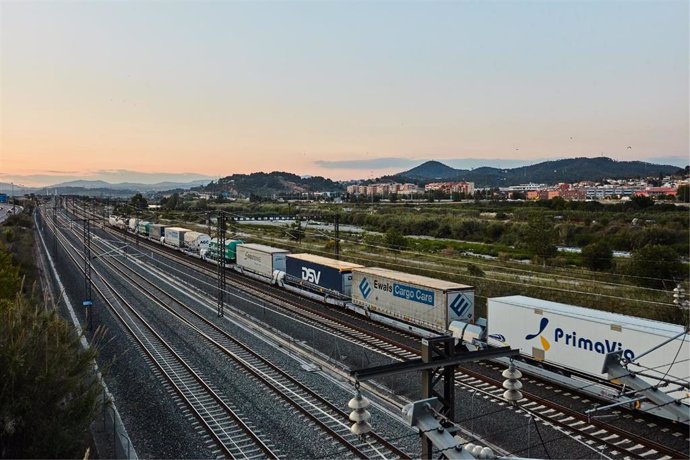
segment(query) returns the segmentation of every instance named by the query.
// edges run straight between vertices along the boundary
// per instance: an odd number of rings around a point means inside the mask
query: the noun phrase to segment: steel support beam
[[[224,293],[226,289],[225,254],[226,256],[226,217],[225,213],[221,211],[218,216],[217,224],[218,236],[217,235],[218,243],[218,278],[217,313],[218,317],[224,317]]]

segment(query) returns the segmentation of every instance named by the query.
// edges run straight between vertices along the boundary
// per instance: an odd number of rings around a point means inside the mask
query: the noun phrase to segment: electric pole
[[[224,317],[224,293],[226,289],[226,275],[225,270],[226,248],[226,216],[224,212],[220,211],[217,218],[217,223],[218,235],[217,239],[218,247],[218,285],[217,308],[217,317]]]
[[[93,332],[93,313],[92,309],[93,305],[92,298],[91,260],[91,237],[90,218],[84,218],[83,234],[84,248],[84,297],[83,306],[85,307],[87,327],[89,331]]]
[[[335,214],[334,224],[335,242],[335,258],[339,260],[340,250],[339,218],[339,214]]]

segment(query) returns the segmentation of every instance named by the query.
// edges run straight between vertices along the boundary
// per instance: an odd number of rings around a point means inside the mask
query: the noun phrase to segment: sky
[[[689,1],[387,1],[67,1],[4,1],[0,1],[0,181],[38,186],[76,178],[152,182],[276,170],[341,179],[370,178],[406,170],[432,158],[455,167],[487,165],[510,167],[558,158],[607,156],[619,160],[639,160],[684,165],[689,163]]]

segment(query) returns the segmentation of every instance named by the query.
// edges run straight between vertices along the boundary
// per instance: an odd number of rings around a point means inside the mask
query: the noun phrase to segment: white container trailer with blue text
[[[474,317],[474,287],[452,282],[380,268],[353,268],[352,273],[352,303],[369,311],[379,313],[405,323],[412,324],[442,334],[448,334],[448,327],[452,321],[472,321]]]
[[[683,334],[684,326],[522,296],[508,296],[488,299],[488,344],[496,346],[509,346],[520,349],[520,353],[533,360],[591,376],[599,380],[606,380],[607,376],[602,373],[604,361],[607,354],[616,351],[622,351],[623,358],[631,362],[628,367],[632,371],[642,372],[650,384],[656,385],[663,376],[676,380],[688,379],[688,365],[687,360],[690,355],[690,336]],[[687,390],[672,393],[683,398],[687,398]]]

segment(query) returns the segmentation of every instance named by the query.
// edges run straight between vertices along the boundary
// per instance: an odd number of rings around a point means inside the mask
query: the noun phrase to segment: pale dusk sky
[[[78,178],[126,181],[133,177],[165,180],[186,172],[215,177],[238,173],[279,170],[342,179],[366,178],[402,171],[431,158],[461,167],[460,159],[525,161],[581,156],[687,164],[689,148],[689,1],[553,1],[304,1],[300,2],[182,1],[2,1],[0,47],[0,181],[40,185]]]

